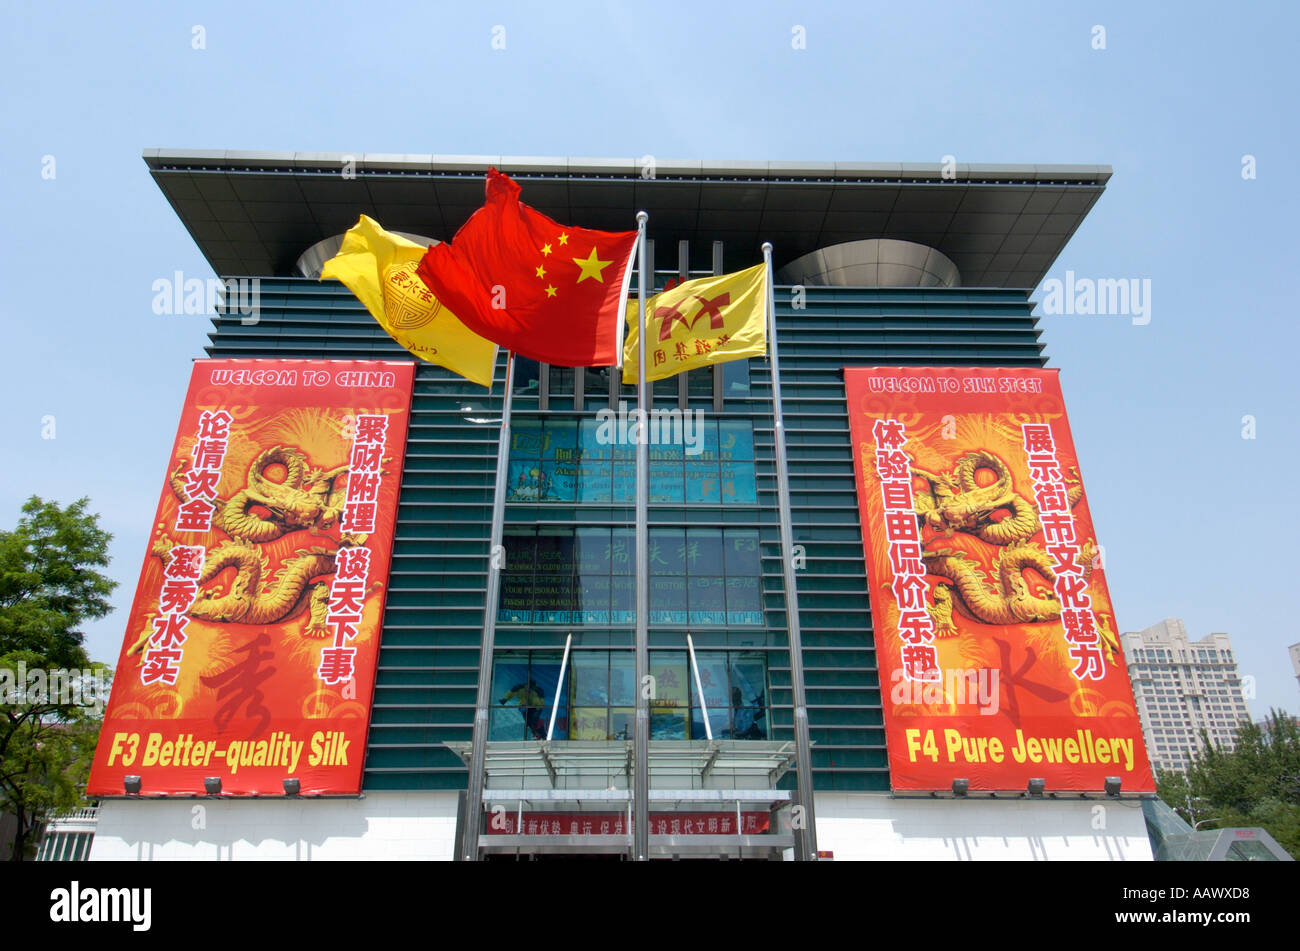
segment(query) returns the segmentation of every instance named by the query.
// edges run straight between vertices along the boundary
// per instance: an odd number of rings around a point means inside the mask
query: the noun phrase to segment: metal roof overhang
[[[484,765],[487,776],[483,797],[483,807],[501,806],[522,812],[524,807],[546,811],[572,804],[583,810],[630,810],[633,745],[631,741],[489,741]],[[649,751],[651,807],[741,809],[747,804],[774,811],[791,802],[792,793],[774,786],[794,765],[795,751],[792,741],[651,741]],[[778,831],[761,834],[701,835],[648,835],[652,856],[768,857],[795,846],[793,834]],[[632,835],[534,835],[485,833],[479,836],[479,849],[486,853],[537,854],[594,853],[623,854],[633,847]],[[449,741],[444,744],[469,765],[472,743]]]
[[[349,229],[364,212],[389,229],[448,239],[483,202],[485,171],[493,165],[520,181],[523,201],[562,222],[608,230],[633,230],[638,209],[650,212],[649,236],[664,241],[689,240],[704,261],[714,240],[724,242],[724,267],[736,270],[759,261],[762,241],[773,242],[775,267],[822,247],[865,238],[896,238],[934,247],[958,265],[964,286],[1031,288],[1037,285],[1103,191],[1112,169],[1095,165],[917,165],[893,163],[797,163],[660,159],[650,168],[640,159],[611,159],[174,150],[149,148],[143,155],[152,176],[218,276],[291,276],[298,256],[315,242]]]
[[[539,801],[627,801],[634,749],[632,741],[554,741],[488,742],[486,757],[484,802],[525,799]],[[709,801],[778,802],[788,800],[788,791],[775,789],[778,780],[794,766],[795,747],[792,741],[727,740],[661,741],[649,743],[649,769],[651,801]],[[448,742],[444,744],[469,765],[472,745],[467,742]]]

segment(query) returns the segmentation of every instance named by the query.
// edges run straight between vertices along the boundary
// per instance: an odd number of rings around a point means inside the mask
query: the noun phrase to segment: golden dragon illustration
[[[338,548],[318,547],[300,548],[284,560],[273,574],[260,546],[300,530],[319,535],[341,519],[346,495],[348,465],[326,470],[311,467],[307,455],[296,447],[276,445],[261,452],[249,466],[245,487],[227,499],[217,499],[212,524],[230,537],[207,552],[197,584],[200,588],[232,566],[236,572],[227,592],[200,591],[187,612],[189,616],[214,623],[276,624],[308,612],[309,619],[301,634],[307,638],[326,638],[326,615],[330,587],[327,578],[334,573],[337,553],[341,548],[365,544],[365,535],[342,533]],[[182,460],[168,479],[171,491],[183,505],[192,498],[186,488],[186,463]],[[167,568],[175,542],[164,534],[155,541],[151,551]],[[148,614],[139,637],[128,650],[128,654],[142,653],[151,636],[154,614]],[[265,473],[272,465],[284,466],[284,480],[276,482]]]
[[[272,624],[291,619],[305,610],[309,610],[309,622],[302,632],[304,637],[319,638],[327,637],[326,608],[330,587],[325,581],[308,582],[334,573],[336,552],[325,548],[298,549],[274,574],[269,574],[267,561],[256,548],[242,540],[232,539],[209,551],[197,583],[202,586],[232,565],[237,571],[228,593],[220,595],[210,591],[201,591],[187,613],[193,617],[217,623]],[[173,542],[165,536],[155,542],[152,551],[166,566],[170,561]],[[151,635],[153,615],[148,615],[143,632],[127,653],[140,653]]]
[[[956,530],[972,534],[991,544],[1004,546],[1031,538],[1038,530],[1040,525],[1034,506],[1013,488],[1010,467],[997,455],[986,450],[975,450],[960,456],[951,473],[934,473],[912,466],[912,472],[926,481],[930,489],[915,496],[916,512],[927,526],[951,537]],[[1077,480],[1066,488],[1069,504],[1072,508],[1082,496],[1083,490],[1075,469],[1071,468]],[[975,473],[982,469],[993,471],[997,481],[987,486],[979,486]],[[994,521],[992,514],[999,511],[1007,511],[1007,517]]]
[[[929,489],[915,493],[915,510],[922,526],[951,537],[957,532],[967,533],[1001,549],[993,564],[992,577],[968,554],[949,548],[926,550],[921,553],[928,572],[950,581],[936,585],[930,610],[939,638],[956,636],[959,632],[953,620],[954,608],[986,624],[1010,625],[1056,621],[1062,612],[1054,591],[1056,577],[1051,556],[1029,541],[1041,526],[1033,504],[1014,490],[1010,467],[998,455],[987,450],[975,450],[960,456],[950,473],[935,473],[912,466],[912,473],[925,481]],[[1098,630],[1108,654],[1113,661],[1121,646],[1103,617],[1098,616]],[[1067,485],[1067,501],[1072,509],[1083,496],[1083,488],[1076,468],[1070,468],[1074,481]],[[1097,548],[1090,540],[1080,550],[1084,579],[1090,578]],[[991,470],[996,481],[982,487],[975,476],[980,469]],[[1048,584],[1031,586],[1023,572],[1030,568],[1043,577]],[[999,520],[992,517],[999,511],[1007,513]]]
[[[277,445],[260,453],[249,466],[246,487],[226,500],[218,500],[212,524],[233,538],[260,544],[304,528],[314,534],[334,523],[341,516],[346,493],[348,465],[344,465],[328,471],[310,468],[306,455],[296,448]],[[191,500],[184,483],[186,464],[183,460],[168,478],[171,489],[182,504]],[[286,475],[281,483],[265,476],[265,470],[276,463],[285,467]],[[268,511],[268,516],[257,515],[252,510],[255,505]]]

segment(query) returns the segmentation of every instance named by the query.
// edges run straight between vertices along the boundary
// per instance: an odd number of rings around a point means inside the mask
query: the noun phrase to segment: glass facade
[[[1027,293],[1015,290],[807,288],[796,311],[789,287],[775,290],[781,349],[794,539],[803,549],[798,579],[815,787],[836,790],[887,790],[889,783],[842,375],[844,365],[921,364],[1043,365]],[[601,438],[597,411],[635,402],[635,387],[611,383],[608,369],[561,370],[519,360],[517,370],[505,529],[507,559],[500,598],[490,726],[492,739],[544,736],[554,709],[556,738],[620,739],[628,731],[633,637],[633,445]],[[757,359],[722,366],[722,412],[715,412],[712,374],[696,371],[688,375],[684,407],[703,414],[696,455],[662,437],[655,446],[650,476],[652,730],[656,738],[698,739],[706,733],[685,645],[688,632],[694,640],[709,723],[715,737],[793,740],[793,715],[780,560],[768,363]],[[471,739],[486,581],[487,549],[505,354],[491,392],[468,384],[438,367],[420,364],[417,374],[365,768],[365,789],[465,789],[466,768],[444,743]],[[209,353],[213,357],[408,358],[341,284],[263,277],[258,323],[218,318]],[[655,409],[679,407],[677,380],[655,383]],[[559,676],[565,641],[572,636],[569,668]]]
[[[620,436],[618,418],[603,421],[593,418],[527,416],[512,421],[507,501],[634,504],[635,498],[635,447]],[[723,420],[663,415],[652,419],[650,458],[650,501],[656,503],[718,503],[757,504],[753,427],[749,420]]]
[[[602,741],[632,739],[635,699],[634,653],[629,650],[580,650],[572,653],[566,666],[561,652],[498,652],[494,664],[489,739],[512,741],[540,739]],[[716,739],[768,739],[768,693],[766,658],[762,653],[737,651],[697,651],[698,687],[686,651],[651,651],[650,660],[651,687],[650,706],[652,740],[689,740]]]

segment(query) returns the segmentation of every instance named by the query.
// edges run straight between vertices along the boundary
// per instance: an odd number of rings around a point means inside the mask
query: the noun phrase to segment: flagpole
[[[638,301],[638,419],[636,458],[636,607],[635,652],[636,696],[634,740],[634,782],[633,801],[634,861],[648,861],[648,800],[649,792],[648,761],[649,723],[648,612],[648,418],[646,370],[646,296],[650,279],[646,251],[647,212],[637,212],[639,254]]]
[[[493,656],[501,570],[504,566],[504,550],[502,543],[510,438],[510,421],[512,404],[514,352],[507,351],[505,388],[499,439],[491,523],[483,631],[480,650],[478,683],[464,829],[461,846],[463,861],[478,861],[478,845],[482,814],[486,749],[488,733]]]
[[[766,310],[771,378],[778,487],[778,502],[784,588],[791,670],[796,748],[796,763],[799,804],[802,808],[802,834],[797,837],[796,860],[815,860],[817,854],[809,731],[805,692],[799,607],[793,561],[793,546],[788,467],[781,392],[772,267],[772,244],[766,241],[762,246],[767,279]]]

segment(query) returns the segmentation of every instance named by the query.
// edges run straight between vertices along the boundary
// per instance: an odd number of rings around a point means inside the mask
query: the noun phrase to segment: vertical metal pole
[[[706,733],[707,740],[713,740],[713,736],[704,695],[692,638],[689,632],[686,638],[693,675]]]
[[[638,289],[638,409],[635,522],[636,544],[636,605],[635,650],[636,698],[634,740],[633,840],[634,861],[648,861],[648,802],[649,790],[648,763],[649,719],[648,618],[648,386],[646,380],[646,297],[650,279],[646,251],[647,212],[637,212],[640,247]]]
[[[514,353],[510,351],[507,356],[505,391],[503,401],[491,524],[483,633],[480,650],[479,673],[467,796],[465,830],[462,849],[463,861],[477,861],[483,800],[485,761],[488,730],[494,643],[501,569],[504,565],[504,550],[502,541],[510,439],[510,422],[513,388]]]
[[[685,282],[690,279],[689,260],[690,244],[688,240],[678,240],[678,282]],[[678,395],[678,408],[683,411],[687,411],[689,404],[689,371],[683,371],[677,375]]]
[[[724,364],[716,364],[711,367],[712,377],[712,387],[713,409],[715,414],[722,414],[724,407],[725,388],[724,383]],[[724,247],[722,241],[714,241],[712,247],[712,275],[717,276],[724,274]]]
[[[571,648],[572,634],[566,635],[566,642],[551,715],[548,726],[546,738],[548,742],[552,740],[553,730],[564,685],[565,676]]]
[[[799,805],[803,807],[803,827],[796,853],[797,860],[816,860],[816,836],[809,733],[805,692],[799,608],[793,561],[793,545],[789,490],[789,480],[780,381],[778,345],[775,316],[771,243],[765,242],[762,247],[766,267],[767,289],[766,299],[769,359],[771,372],[781,548],[792,683]]]

